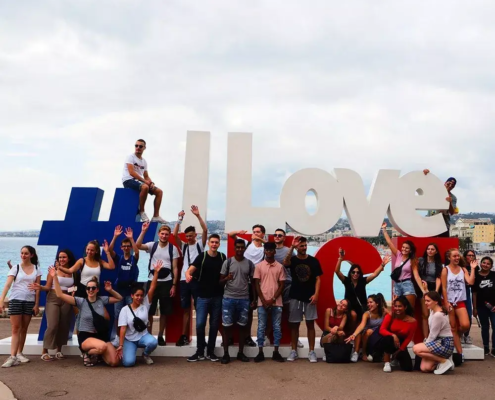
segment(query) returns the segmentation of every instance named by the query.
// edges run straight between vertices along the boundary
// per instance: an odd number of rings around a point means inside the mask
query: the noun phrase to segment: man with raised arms
[[[186,243],[182,242],[179,236],[180,228],[185,212],[182,210],[178,215],[178,221],[174,228],[173,234],[177,245],[181,248],[183,259],[183,264],[180,281],[180,288],[181,308],[184,310],[183,315],[183,320],[182,335],[175,345],[180,346],[184,346],[189,344],[189,336],[191,305],[191,297],[196,307],[197,291],[197,280],[193,279],[188,283],[186,280],[186,271],[200,253],[204,252],[207,239],[207,226],[201,215],[197,206],[191,205],[191,211],[197,218],[202,229],[202,233],[201,240],[197,241],[197,234],[194,226],[190,226],[185,229]]]
[[[146,142],[142,139],[138,139],[135,144],[135,152],[127,157],[125,163],[123,170],[122,182],[124,187],[139,192],[139,213],[140,217],[143,222],[149,221],[149,219],[145,212],[145,204],[148,194],[148,193],[155,196],[154,205],[154,212],[152,222],[157,222],[163,224],[167,223],[164,219],[160,217],[159,213],[163,195],[163,191],[157,187],[148,174],[148,169],[146,160],[142,157],[143,153],[146,148]]]
[[[162,225],[159,229],[158,235],[159,241],[142,244],[145,234],[149,227],[149,222],[143,223],[141,232],[137,240],[136,244],[139,249],[145,251],[150,254],[150,260],[148,266],[148,287],[149,289],[154,271],[154,267],[160,260],[163,266],[159,272],[157,284],[149,311],[149,324],[148,329],[150,333],[152,332],[153,318],[157,310],[158,301],[160,304],[160,319],[158,337],[158,345],[165,347],[166,343],[163,337],[167,322],[167,315],[173,314],[173,298],[175,295],[178,282],[178,263],[179,253],[177,249],[173,244],[169,242],[169,238],[171,231],[170,227],[166,225]]]
[[[218,251],[220,244],[220,236],[216,234],[211,234],[208,240],[208,250],[198,255],[186,272],[186,281],[189,282],[194,278],[198,281],[198,295],[196,305],[197,350],[195,354],[189,357],[187,361],[192,362],[200,361],[205,359],[205,346],[206,348],[206,358],[214,362],[218,361],[219,359],[214,352],[222,311],[223,286],[220,282],[221,271],[223,263],[226,259],[226,255]],[[208,343],[206,346],[205,335],[205,329],[208,316],[209,314],[209,326]]]
[[[244,255],[244,257],[251,261],[255,265],[262,261],[264,257],[264,250],[263,245],[266,241],[264,237],[266,232],[265,226],[257,224],[252,227],[252,233],[251,242],[241,238],[246,244],[246,249]],[[253,317],[253,308],[250,307],[248,324],[247,328],[248,334],[245,341],[245,344],[251,347],[257,347],[251,336],[251,332]],[[244,230],[239,231],[234,231],[227,234],[233,239],[236,240],[238,235],[248,233]],[[253,302],[253,298],[250,298],[251,302]]]
[[[292,283],[290,291],[289,316],[289,322],[291,330],[291,343],[292,349],[287,361],[294,361],[298,358],[297,351],[297,344],[299,336],[299,325],[305,317],[306,323],[309,346],[309,351],[308,358],[310,362],[317,362],[317,358],[314,350],[315,344],[315,329],[314,322],[317,318],[317,310],[316,305],[318,300],[320,287],[320,277],[323,273],[319,261],[314,257],[307,254],[307,239],[304,237],[296,237],[292,243],[291,250],[287,255],[283,265],[290,268],[292,279]],[[297,256],[292,255],[294,249],[297,249]]]

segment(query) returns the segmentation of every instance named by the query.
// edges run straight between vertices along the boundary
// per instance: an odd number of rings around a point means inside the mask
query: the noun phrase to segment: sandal
[[[52,361],[55,359],[47,353],[45,353],[41,355],[41,360],[42,360],[47,362]]]
[[[62,352],[58,352],[55,354],[55,358],[59,360],[65,359],[65,357]]]
[[[93,367],[94,365],[91,357],[88,353],[84,353],[83,359],[83,363],[85,367]]]

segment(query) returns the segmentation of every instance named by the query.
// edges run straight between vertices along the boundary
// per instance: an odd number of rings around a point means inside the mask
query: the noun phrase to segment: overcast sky
[[[63,219],[72,186],[99,187],[106,191],[100,219],[107,219],[115,188],[120,186],[124,161],[139,136],[148,140],[146,155],[152,179],[165,190],[163,217],[171,221],[182,207],[183,170],[187,129],[212,132],[208,219],[224,219],[227,132],[253,132],[253,205],[276,206],[284,180],[302,167],[351,168],[360,173],[368,187],[379,168],[401,169],[403,173],[427,167],[442,179],[454,175],[458,180],[457,193],[459,211],[495,211],[495,189],[493,151],[495,144],[495,31],[493,20],[495,5],[489,1],[329,1],[152,1],[122,0],[34,1],[1,1],[0,7],[0,167],[4,171],[0,201],[0,230],[39,229],[43,220]]]

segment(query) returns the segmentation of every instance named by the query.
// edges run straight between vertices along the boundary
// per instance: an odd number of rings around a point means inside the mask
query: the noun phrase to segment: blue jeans
[[[114,304],[114,321],[117,323],[114,323],[110,337],[110,341],[114,339],[116,335],[116,325],[118,325],[118,319],[121,311],[123,307],[128,305],[132,303],[132,299],[131,296],[123,296],[122,300]]]
[[[467,285],[466,286],[466,302],[465,300],[466,307],[468,314],[469,319],[470,327],[464,334],[464,336],[468,336],[469,335],[472,322],[473,307],[472,304],[471,287]]]
[[[492,349],[495,348],[495,313],[493,312],[483,305],[477,308],[478,315],[481,326],[481,333],[483,345],[485,347],[489,347],[490,341],[489,332],[491,323],[492,333],[491,337],[492,343]]]
[[[283,307],[276,306],[272,306],[271,309],[274,339],[273,346],[280,346],[280,341],[282,337],[281,324],[281,320]],[[258,317],[258,322],[257,337],[258,347],[264,347],[265,334],[267,322],[268,314],[271,311],[266,309],[262,306],[257,307]]]
[[[130,341],[126,339],[124,341],[123,350],[123,354],[122,363],[124,367],[130,367],[134,365],[136,361],[136,353],[138,348],[144,348],[143,355],[150,355],[156,348],[158,343],[156,338],[149,333],[147,333],[138,341]]]
[[[222,312],[222,295],[210,298],[204,298],[198,297],[196,305],[196,317],[197,351],[199,354],[204,355],[204,351],[206,346],[205,337],[205,329],[208,315],[209,313],[209,328],[207,352],[211,354],[214,350]]]
[[[249,316],[250,302],[249,298],[243,299],[223,298],[222,305],[222,322],[223,326],[228,327],[232,326],[235,320],[239,326],[243,327],[247,325]]]

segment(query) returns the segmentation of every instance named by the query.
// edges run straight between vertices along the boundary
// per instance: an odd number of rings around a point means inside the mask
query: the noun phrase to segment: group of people
[[[305,320],[309,347],[308,360],[318,362],[315,351],[317,308],[323,271],[317,258],[307,254],[307,239],[299,236],[288,242],[284,229],[275,230],[272,241],[266,239],[266,231],[263,225],[253,226],[250,240],[241,239],[247,231],[229,232],[235,247],[235,255],[229,258],[219,250],[221,236],[209,233],[197,206],[190,207],[203,231],[199,240],[194,226],[184,229],[185,241],[179,235],[185,212],[181,211],[173,231],[159,215],[162,192],[151,180],[142,154],[147,144],[141,139],[136,142],[135,153],[125,161],[123,186],[140,192],[140,216],[144,223],[135,242],[133,229],[116,226],[111,242],[103,241],[104,261],[98,241],[88,241],[84,257],[77,260],[69,249],[59,250],[54,267],[49,268],[46,283],[41,286],[41,272],[34,247],[25,246],[21,249],[19,265],[11,266],[0,300],[0,312],[9,289],[9,314],[12,327],[11,355],[2,366],[6,368],[30,361],[22,353],[31,316],[39,312],[40,291],[48,291],[45,309],[47,323],[41,359],[46,362],[63,359],[62,347],[67,343],[72,321],[75,314],[77,336],[85,367],[90,367],[101,361],[111,366],[134,366],[138,347],[143,349],[143,359],[146,364],[154,363],[150,356],[157,346],[164,346],[167,317],[173,313],[173,300],[179,288],[183,312],[182,335],[175,345],[188,346],[192,304],[196,312],[197,350],[186,360],[192,363],[206,359],[224,364],[231,362],[229,351],[237,325],[239,348],[236,359],[242,362],[251,361],[244,353],[244,346],[259,347],[255,362],[265,361],[264,348],[273,336],[273,361],[295,361],[298,357],[300,323]],[[349,361],[384,361],[384,372],[391,372],[395,363],[407,372],[414,369],[407,347],[413,340],[418,324],[426,340],[413,346],[418,368],[426,372],[444,373],[463,361],[461,340],[468,344],[471,313],[480,320],[485,353],[495,357],[495,274],[491,257],[484,257],[478,267],[474,251],[470,250],[462,256],[457,249],[450,249],[443,263],[436,243],[429,244],[422,257],[417,257],[415,245],[407,239],[398,250],[390,239],[384,223],[383,234],[395,258],[392,275],[394,298],[390,311],[381,293],[367,296],[366,286],[380,274],[390,259],[386,256],[372,274],[364,276],[361,266],[346,259],[345,249],[340,249],[335,273],[345,288],[345,297],[335,308],[326,310],[321,341],[327,358],[340,346],[351,346]],[[153,220],[160,223],[157,241],[143,243],[150,222],[143,209],[148,193],[156,195]],[[285,360],[279,352],[284,319],[290,326],[291,352]],[[140,250],[149,254],[148,281],[145,286],[138,284]],[[455,207],[455,197],[450,192],[456,181],[451,177],[446,183],[451,206],[444,216],[447,226]],[[116,270],[115,282],[100,282],[102,269]],[[223,354],[221,358],[214,353],[221,323]],[[251,336],[254,309],[258,314],[257,342]],[[152,335],[153,317],[160,310],[158,337]],[[418,323],[414,317],[414,309],[420,298],[422,320]],[[114,305],[115,324],[109,326],[108,304]],[[352,262],[347,277],[340,271],[343,260]],[[122,235],[120,256],[113,250]],[[492,327],[492,351],[489,340],[490,323]],[[179,274],[179,260],[182,256],[183,268]],[[103,286],[108,296],[98,295]],[[452,359],[455,347],[459,361]],[[176,247],[168,240],[174,235]],[[208,343],[205,330],[208,322]]]

